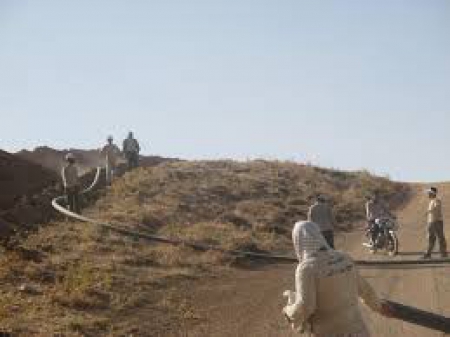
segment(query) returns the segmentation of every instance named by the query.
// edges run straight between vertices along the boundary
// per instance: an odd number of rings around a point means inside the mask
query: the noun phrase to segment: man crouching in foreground
[[[352,259],[343,253],[335,251],[329,247],[316,224],[304,221],[296,223],[293,232],[293,240],[295,251],[299,261],[295,275],[296,292],[286,291],[285,296],[289,298],[288,305],[284,308],[283,313],[295,330],[316,337],[370,337],[369,333],[363,320],[358,304],[359,298],[372,310],[387,317],[391,317],[391,309],[389,305],[379,299],[374,291],[367,281],[359,275],[358,271]]]

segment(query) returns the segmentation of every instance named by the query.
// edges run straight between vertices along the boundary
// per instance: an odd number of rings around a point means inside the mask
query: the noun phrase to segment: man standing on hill
[[[80,200],[80,184],[78,170],[76,163],[75,157],[72,153],[68,153],[66,156],[67,165],[62,169],[62,173],[63,187],[64,185],[69,210],[75,213],[79,214],[81,213]]]
[[[129,137],[124,140],[123,145],[123,151],[127,160],[128,164],[128,169],[130,170],[138,167],[139,163],[139,158],[140,146],[138,142],[134,137],[132,132],[129,132],[128,136]]]
[[[431,254],[435,246],[436,238],[438,239],[441,256],[444,258],[448,257],[447,250],[447,245],[444,233],[444,223],[443,218],[442,203],[438,197],[438,190],[436,187],[432,187],[427,191],[430,201],[427,213],[428,231],[428,249],[423,257],[427,259],[431,258]]]
[[[329,246],[334,249],[334,224],[335,222],[331,206],[325,199],[325,197],[321,195],[316,197],[316,201],[310,208],[308,214],[308,220],[318,225],[321,231]]]
[[[117,145],[116,146],[113,142],[113,137],[109,135],[108,140],[108,144],[104,146],[104,147],[101,152],[105,159],[106,176],[106,180],[108,185],[111,185],[117,165],[118,160],[121,154],[120,150]]]

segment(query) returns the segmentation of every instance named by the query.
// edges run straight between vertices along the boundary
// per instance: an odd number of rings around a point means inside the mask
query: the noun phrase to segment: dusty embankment
[[[19,156],[0,151],[0,181],[1,185],[0,194],[0,240],[3,244],[9,241],[10,246],[11,242],[10,238],[14,237],[14,242],[20,241],[22,235],[27,232],[36,230],[43,224],[56,219],[61,218],[54,210],[51,206],[52,199],[61,194],[63,190],[60,180],[60,176],[52,170],[46,168],[39,163],[35,163],[22,158]],[[80,177],[82,186],[88,186],[94,178],[95,171],[90,171]],[[104,177],[102,176],[100,180],[100,185],[103,183]]]
[[[53,198],[62,193],[62,187],[60,181],[60,173],[64,163],[64,158],[66,153],[73,151],[76,155],[82,176],[82,186],[90,185],[94,177],[96,168],[104,164],[99,150],[57,150],[47,147],[39,147],[32,151],[23,150],[14,155],[0,150],[0,241],[3,242],[16,233],[22,234],[29,230],[34,230],[42,224],[58,218],[58,214],[53,210],[50,204]],[[164,162],[170,162],[175,160],[154,156],[142,156],[141,161],[142,166],[151,167]],[[104,185],[104,175],[101,176],[100,186]]]
[[[215,252],[199,253],[185,247],[166,246],[122,237],[87,224],[75,222],[53,222],[27,238],[22,245],[34,254],[28,260],[11,253],[2,254],[0,264],[0,325],[24,336],[50,336],[55,333],[63,333],[67,336],[178,336],[191,331],[198,337],[203,330],[207,336],[261,336],[284,327],[277,318],[280,311],[280,288],[287,288],[292,279],[291,266],[259,266]],[[362,172],[348,173],[322,169],[290,163],[257,161],[242,163],[220,161],[215,162],[177,162],[136,170],[117,180],[112,187],[101,193],[101,198],[85,212],[92,217],[126,225],[135,230],[188,239],[196,242],[214,244],[227,248],[273,251],[290,250],[289,232],[293,222],[305,216],[311,199],[318,192],[331,197],[341,227],[347,230],[360,219],[363,213],[364,196],[376,190],[393,203],[403,198],[407,190],[406,186]],[[258,322],[252,329],[249,321]],[[280,286],[279,277],[285,284]]]
[[[0,238],[9,233],[12,228],[31,226],[36,223],[45,222],[53,212],[49,204],[52,194],[54,195],[54,188],[58,180],[57,175],[39,165],[24,160],[6,152],[0,151]]]

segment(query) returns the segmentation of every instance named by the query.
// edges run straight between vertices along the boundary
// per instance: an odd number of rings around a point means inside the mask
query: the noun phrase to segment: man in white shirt
[[[444,232],[444,221],[442,205],[442,201],[438,197],[438,190],[436,187],[432,187],[427,191],[430,201],[427,212],[428,234],[428,247],[426,252],[423,257],[427,259],[431,258],[431,254],[434,248],[437,239],[438,239],[440,252],[442,258],[447,258],[447,244]]]

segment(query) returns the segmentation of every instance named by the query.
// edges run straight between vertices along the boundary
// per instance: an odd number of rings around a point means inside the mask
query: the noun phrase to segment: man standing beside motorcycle
[[[442,206],[442,201],[438,197],[438,190],[436,187],[432,187],[427,191],[430,201],[427,213],[428,231],[428,248],[423,258],[426,259],[431,259],[431,254],[435,246],[436,238],[438,239],[441,256],[444,258],[448,257],[447,250],[447,245],[444,232],[444,226]]]
[[[393,216],[382,201],[380,199],[378,193],[375,193],[367,198],[366,207],[366,215],[368,228],[370,232],[370,243],[372,247],[371,249],[372,251],[376,250],[376,243],[380,230],[376,220],[387,218],[393,218]]]

